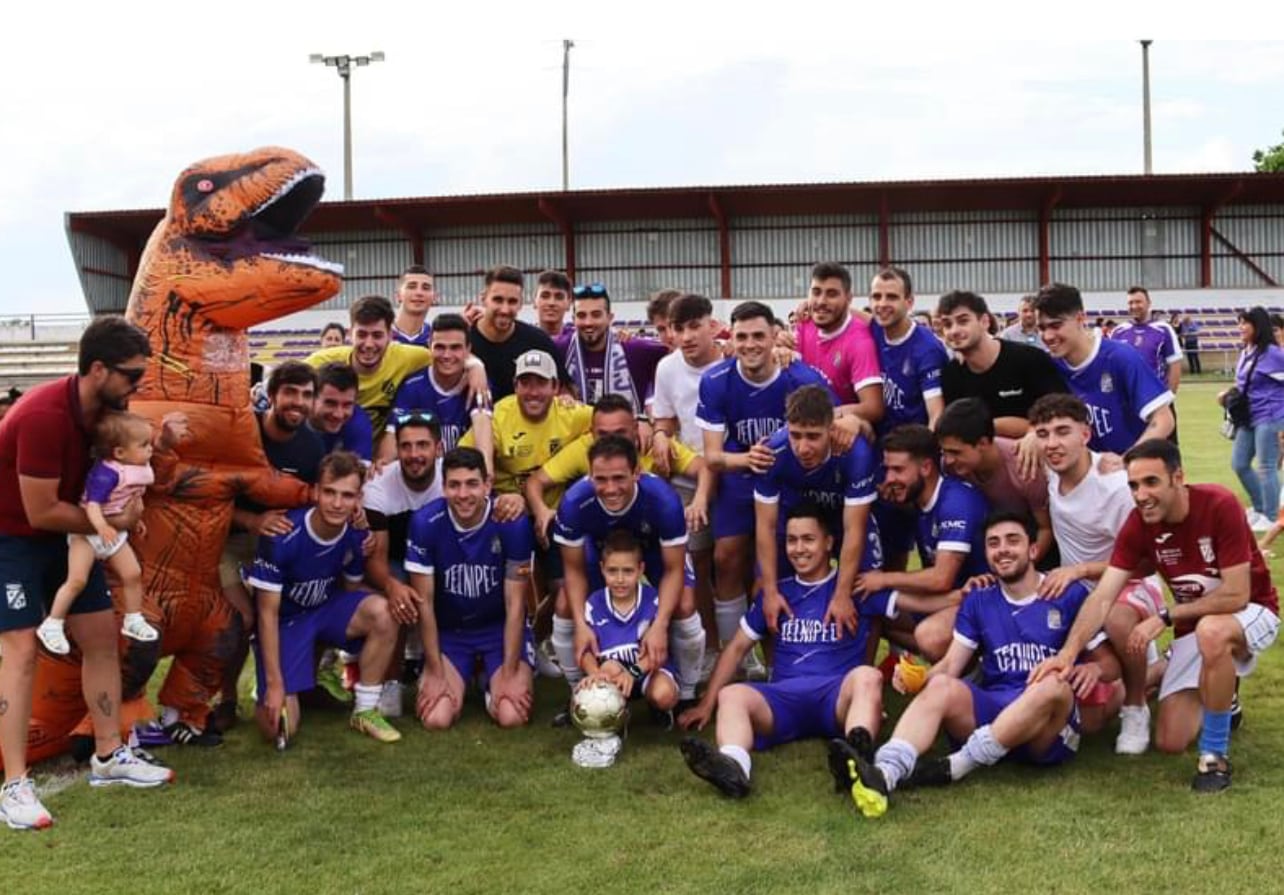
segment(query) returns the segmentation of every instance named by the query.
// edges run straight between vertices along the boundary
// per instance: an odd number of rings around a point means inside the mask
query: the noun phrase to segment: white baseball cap
[[[547,380],[554,381],[558,379],[557,367],[554,358],[547,352],[538,349],[528,351],[519,357],[516,363],[515,378],[528,374],[537,375]]]

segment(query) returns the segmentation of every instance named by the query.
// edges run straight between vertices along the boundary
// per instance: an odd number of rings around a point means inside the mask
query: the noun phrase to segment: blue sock
[[[1201,753],[1210,753],[1221,756],[1228,756],[1231,716],[1229,711],[1212,711],[1204,708],[1203,715],[1203,722],[1199,742],[1199,749]]]

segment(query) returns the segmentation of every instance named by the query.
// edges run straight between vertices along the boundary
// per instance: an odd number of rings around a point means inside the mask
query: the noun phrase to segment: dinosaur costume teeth
[[[298,480],[274,471],[266,460],[250,401],[248,328],[320,304],[340,291],[342,266],[317,258],[296,232],[322,196],[325,179],[314,163],[289,149],[272,147],[197,162],[177,177],[167,211],[144,250],[125,315],[147,332],[153,353],[130,409],[158,424],[168,411],[186,413],[192,438],[158,461],[175,464],[168,485],[146,495],[146,537],[132,540],[144,571],[145,617],[163,633],[158,643],[124,642],[122,725],[151,714],[142,691],[161,656],[175,657],[159,695],[161,703],[179,710],[181,720],[201,728],[237,639],[240,618],[222,596],[218,567],[236,496],[243,494],[268,507],[292,507],[306,502],[309,489]],[[63,657],[42,652],[38,660],[27,758],[37,761],[66,750],[69,734],[89,729],[81,690],[79,653]]]

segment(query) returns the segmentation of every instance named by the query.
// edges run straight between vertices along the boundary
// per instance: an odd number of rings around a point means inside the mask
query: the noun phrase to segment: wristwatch
[[[1163,622],[1166,627],[1173,627],[1173,620],[1169,609],[1166,605],[1160,607],[1157,612],[1158,616]]]

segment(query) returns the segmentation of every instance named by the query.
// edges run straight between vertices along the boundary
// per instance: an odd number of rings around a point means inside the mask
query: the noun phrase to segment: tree
[[[1280,143],[1263,150],[1256,150],[1252,156],[1257,172],[1284,172],[1284,143]]]

